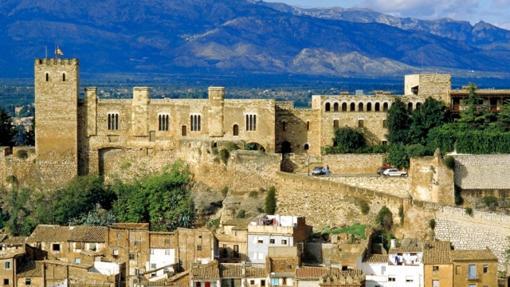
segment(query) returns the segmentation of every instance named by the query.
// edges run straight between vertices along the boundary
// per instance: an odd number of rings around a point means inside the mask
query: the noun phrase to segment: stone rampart
[[[489,247],[499,259],[499,269],[504,270],[505,255],[504,257],[505,250],[510,248],[510,216],[506,215],[479,211],[475,210],[471,216],[467,214],[463,208],[443,207],[436,210],[436,222],[435,235],[437,239],[451,241],[456,249],[482,249]]]
[[[282,214],[306,216],[307,220],[314,228],[319,229],[327,225],[331,225],[352,224],[354,218],[360,221],[363,221],[358,203],[361,199],[370,205],[370,212],[374,214],[378,212],[381,207],[385,205],[390,209],[398,222],[398,210],[402,205],[405,209],[410,203],[410,198],[383,193],[363,188],[355,187],[340,183],[328,178],[318,178],[281,172],[277,172],[277,179],[278,212]]]

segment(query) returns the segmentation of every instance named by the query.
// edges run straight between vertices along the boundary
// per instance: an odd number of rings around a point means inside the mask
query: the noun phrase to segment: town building
[[[312,233],[312,227],[307,225],[304,217],[276,215],[265,215],[257,218],[249,223],[248,228],[248,235],[247,239],[248,249],[248,258],[251,263],[257,263],[261,264],[265,262],[267,255],[268,257],[270,247],[289,247],[296,246],[301,253],[304,248],[304,243]]]
[[[453,268],[451,256],[452,250],[451,242],[445,241],[429,241],[425,243],[423,251],[424,275],[424,287],[430,287],[453,286]]]
[[[497,267],[498,261],[496,256],[488,249],[483,250],[453,250],[451,254],[453,266],[453,287],[467,286],[470,287],[498,286],[498,280]]]

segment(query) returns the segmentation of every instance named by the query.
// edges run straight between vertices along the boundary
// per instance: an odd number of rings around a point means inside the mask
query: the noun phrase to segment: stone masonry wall
[[[436,239],[451,241],[456,249],[482,249],[489,247],[499,259],[499,269],[504,271],[504,266],[505,258],[504,253],[506,249],[510,248],[510,216],[486,212],[474,211],[473,216],[466,215],[464,208],[442,207],[436,211],[436,224],[435,233]]]

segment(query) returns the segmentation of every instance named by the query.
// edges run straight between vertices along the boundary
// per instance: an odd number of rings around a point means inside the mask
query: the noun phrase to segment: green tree
[[[116,183],[112,188],[117,196],[117,201],[115,201],[113,208],[117,220],[128,222],[150,222],[153,230],[173,230],[179,227],[191,227],[195,219],[195,213],[194,206],[189,188],[190,176],[189,172],[183,164],[176,163],[161,174],[148,176],[132,184]]]
[[[31,215],[30,196],[30,190],[26,189],[14,189],[8,193],[6,202],[4,207],[8,218],[5,224],[10,233],[14,235],[22,235],[26,236],[29,235],[37,223],[36,223]]]
[[[391,211],[385,206],[383,206],[378,213],[376,217],[376,224],[383,228],[384,230],[389,231],[392,229],[393,223],[393,215]]]
[[[56,191],[53,195],[50,203],[51,207],[50,213],[51,215],[51,223],[62,224],[67,224],[71,220],[79,217],[93,210],[97,204],[109,209],[114,198],[110,191],[104,188],[102,178],[95,176],[85,176],[83,177],[78,177],[73,180],[65,187]]]
[[[414,144],[418,144],[427,145],[427,140],[428,134],[431,129],[441,126],[445,122],[447,113],[447,109],[443,103],[430,97],[425,100],[424,104],[414,111],[411,116],[411,124],[409,130],[409,142]]]
[[[367,146],[366,141],[364,136],[361,130],[348,127],[343,127],[335,129],[334,146],[333,151],[336,151],[338,153],[350,153],[355,152]]]
[[[386,162],[395,167],[400,168],[408,168],[409,166],[409,156],[405,146],[398,144],[393,144],[395,145],[391,145],[386,156]]]
[[[267,192],[267,194],[265,200],[265,213],[271,215],[275,214],[277,205],[276,200],[276,191],[275,187],[271,187]]]
[[[500,111],[497,116],[497,121],[500,128],[505,131],[510,131],[510,102],[508,101],[506,101],[502,107]]]
[[[15,134],[15,129],[12,122],[12,119],[8,113],[1,107],[0,108],[0,146],[11,146],[13,143],[13,138]]]
[[[408,137],[410,125],[410,117],[409,112],[405,104],[398,98],[394,102],[389,110],[387,115],[388,135],[388,139],[390,143],[397,144],[406,144],[408,140]]]
[[[464,110],[461,113],[459,122],[468,124],[470,127],[475,128],[481,129],[486,128],[488,124],[496,120],[496,115],[490,111],[488,106],[483,104],[483,99],[476,93],[477,87],[475,84],[471,83],[468,86],[469,95],[465,102],[466,106]]]

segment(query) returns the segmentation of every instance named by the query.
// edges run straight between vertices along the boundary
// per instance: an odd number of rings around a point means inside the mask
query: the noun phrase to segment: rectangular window
[[[287,240],[283,239],[282,241],[281,239],[281,244],[283,245],[287,245]]]
[[[25,278],[25,285],[29,286],[30,284],[31,286],[31,278]]]
[[[197,245],[197,251],[201,251],[202,249],[202,245]]]
[[[129,253],[129,254],[128,256],[129,260],[134,260],[135,259],[135,255],[133,253]]]
[[[383,120],[382,123],[383,128],[387,128],[387,120]]]
[[[439,270],[439,266],[433,266],[432,269],[433,272],[438,272]]]
[[[169,115],[167,114],[159,114],[158,117],[158,130],[161,131],[168,131],[169,129]]]
[[[3,280],[3,285],[9,285],[10,280],[5,278]]]
[[[233,248],[233,257],[235,258],[239,258],[239,245],[234,245]]]
[[[191,116],[190,114],[190,119],[191,131],[201,131],[201,115],[197,114],[192,114]]]
[[[468,269],[468,279],[472,280],[473,279],[477,279],[476,264],[469,264]]]
[[[391,282],[395,282],[396,280],[396,278],[394,277],[388,277],[388,281]]]
[[[171,255],[171,250],[169,249],[165,249],[165,255]]]
[[[334,129],[338,129],[339,127],[339,120],[335,120],[334,119],[333,124]]]
[[[265,280],[261,280],[260,282],[260,286],[262,287],[266,286],[266,281]]]
[[[108,113],[107,118],[108,116],[108,130],[118,130],[119,128],[119,114],[117,113]]]
[[[440,281],[438,280],[433,280],[432,283],[432,287],[440,287]]]
[[[310,129],[310,123],[308,120],[306,123],[306,128],[308,132]]]
[[[489,264],[484,264],[483,267],[483,273],[488,273],[489,266],[487,265]]]
[[[96,243],[89,243],[89,251],[91,251],[95,252],[97,250],[97,246]]]
[[[270,239],[270,244],[275,244],[275,239]]]
[[[279,286],[279,278],[271,278],[271,285],[274,286]]]
[[[362,119],[358,120],[358,128],[363,128],[364,126],[364,120],[360,120]]]
[[[55,252],[60,252],[60,244],[52,244],[52,251]]]
[[[74,261],[75,264],[81,264],[81,258],[75,258]]]
[[[250,280],[250,285],[255,285],[255,280]]]
[[[153,270],[157,268],[157,265],[154,263],[152,263],[150,264],[151,270]]]
[[[11,269],[11,262],[10,261],[6,261],[4,264],[4,268],[7,270]]]
[[[258,239],[260,240],[257,240],[258,245],[259,244],[263,244],[263,240],[262,239]]]
[[[255,114],[247,114],[246,113],[245,118],[246,131],[256,131],[257,121],[257,115]]]

